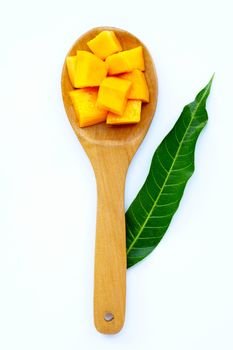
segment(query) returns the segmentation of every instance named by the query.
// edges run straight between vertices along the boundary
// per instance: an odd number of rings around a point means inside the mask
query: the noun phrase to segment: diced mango
[[[113,113],[109,112],[107,116],[107,124],[115,125],[124,124],[138,123],[140,121],[141,111],[141,106],[142,102],[138,100],[128,100],[126,107],[122,116],[117,115]]]
[[[98,94],[98,88],[83,88],[76,90],[71,91],[69,94],[75,111],[79,122],[79,127],[84,127],[99,123],[105,121],[107,115],[107,111],[102,109],[98,107],[96,103]]]
[[[114,32],[105,30],[105,31],[100,32],[95,38],[87,42],[87,44],[91,51],[97,56],[103,60],[105,60],[108,56],[118,52],[122,51],[122,48]]]
[[[106,61],[108,72],[109,75],[113,75],[128,72],[130,72],[135,69],[140,69],[138,70],[144,71],[145,69],[144,61],[143,52],[142,46],[139,46],[133,49],[127,50],[111,55],[107,57]]]
[[[100,86],[98,95],[97,104],[98,106],[116,114],[121,115],[123,114],[126,104],[130,89],[132,83],[128,80],[122,79],[115,77],[108,77],[103,80],[103,81]]]
[[[149,92],[146,80],[145,75],[144,73],[137,69],[131,72],[122,74],[118,77],[128,80],[132,82],[132,84],[128,98],[129,99],[141,100],[144,102],[149,102]]]
[[[77,53],[76,60],[77,58],[76,65],[74,81],[74,87],[78,88],[99,86],[102,81],[106,76],[107,75],[107,71],[105,63],[99,58],[90,52],[86,51],[78,50]]]
[[[76,56],[69,56],[66,58],[66,62],[68,74],[72,85],[74,86],[75,82],[75,77],[76,61]]]

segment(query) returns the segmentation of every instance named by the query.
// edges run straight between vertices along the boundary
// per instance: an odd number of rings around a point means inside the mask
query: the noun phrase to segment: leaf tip
[[[209,84],[212,85],[212,82],[215,76],[215,72],[214,72],[210,80]]]
[[[212,84],[215,74],[216,73],[214,73],[211,78],[209,82],[208,83],[201,92],[202,93],[204,93],[205,97],[205,102],[208,96],[209,96]]]
[[[214,72],[209,82],[206,87],[206,88],[210,91],[214,77],[215,77],[215,72]]]

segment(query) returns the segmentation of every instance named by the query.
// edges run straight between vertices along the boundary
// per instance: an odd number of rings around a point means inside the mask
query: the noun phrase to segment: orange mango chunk
[[[126,107],[122,116],[117,115],[113,113],[109,112],[107,116],[107,124],[116,125],[123,124],[127,124],[136,123],[140,122],[141,110],[141,108],[142,102],[138,100],[128,100]]]
[[[115,77],[108,77],[103,80],[103,81],[100,86],[98,95],[97,104],[98,106],[116,114],[121,115],[122,115],[125,108],[130,89],[132,83],[128,80],[122,79]]]
[[[100,123],[106,120],[107,111],[100,108],[97,105],[98,88],[83,88],[76,90],[70,91],[69,94],[75,111],[79,122],[79,126],[84,127]]]
[[[69,56],[66,58],[66,62],[68,74],[72,85],[74,86],[75,78],[76,61],[76,56]]]
[[[107,75],[107,71],[105,63],[99,58],[90,52],[86,51],[79,50],[77,51],[76,60],[76,65],[74,81],[74,87],[78,88],[91,87],[99,86],[102,81],[106,76]]]
[[[87,44],[91,51],[97,56],[103,60],[105,60],[108,56],[118,52],[122,51],[122,49],[121,45],[113,31],[109,31],[105,30],[105,31],[100,32],[95,38],[87,42]]]
[[[127,50],[108,56],[106,60],[106,63],[109,75],[113,75],[128,72],[130,72],[136,69],[143,71],[145,70],[144,59],[143,54],[143,50],[142,46],[139,46],[133,49]]]
[[[149,92],[145,76],[145,74],[141,71],[137,69],[131,72],[122,74],[118,77],[128,80],[132,82],[132,84],[128,98],[129,99],[141,100],[144,102],[149,102]]]

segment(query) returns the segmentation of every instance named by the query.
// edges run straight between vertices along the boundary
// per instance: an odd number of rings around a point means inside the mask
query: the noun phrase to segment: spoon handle
[[[100,332],[106,334],[118,333],[124,324],[125,312],[126,284],[126,248],[125,225],[124,195],[125,179],[127,170],[129,163],[129,156],[125,148],[105,147],[97,147],[94,159],[92,154],[91,160],[94,168],[96,177],[98,198],[97,211],[95,258],[94,289],[94,318],[96,329]]]

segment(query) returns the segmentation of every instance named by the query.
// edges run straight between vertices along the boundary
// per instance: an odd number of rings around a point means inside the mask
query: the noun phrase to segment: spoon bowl
[[[68,117],[73,129],[86,152],[92,164],[96,176],[98,197],[96,231],[95,260],[94,295],[94,319],[97,330],[102,333],[108,334],[118,332],[124,324],[125,312],[126,272],[126,256],[124,200],[124,190],[126,173],[131,160],[146,134],[155,113],[158,92],[157,83],[157,77],[153,62],[149,52],[142,42],[130,33],[120,29],[109,27],[97,27],[83,34],[74,44],[66,56],[75,55],[77,50],[89,50],[87,43],[103,30],[113,30],[122,45],[123,50],[131,49],[140,45],[143,47],[145,66],[145,74],[149,90],[150,102],[142,105],[141,121],[136,124],[114,126],[103,123],[83,128],[79,127],[78,120],[69,96],[69,91],[73,90],[65,63],[63,67],[61,83],[64,106]]]

